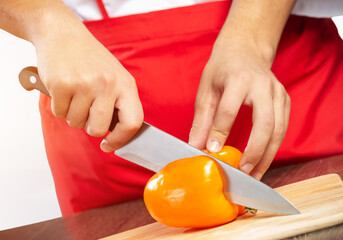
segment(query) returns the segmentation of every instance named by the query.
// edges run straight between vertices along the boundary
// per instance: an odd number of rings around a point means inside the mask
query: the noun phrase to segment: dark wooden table
[[[5,239],[14,240],[20,239],[31,240],[39,239],[47,240],[58,240],[71,239],[76,240],[97,239],[135,228],[141,226],[154,222],[145,208],[142,198],[132,201],[87,211],[69,216],[11,229],[0,231],[0,240],[7,240]],[[272,187],[277,187],[310,178],[330,173],[338,173],[343,179],[343,154],[337,156],[329,157],[302,163],[269,170],[261,180]],[[336,226],[294,237],[293,239],[343,239],[343,223]]]

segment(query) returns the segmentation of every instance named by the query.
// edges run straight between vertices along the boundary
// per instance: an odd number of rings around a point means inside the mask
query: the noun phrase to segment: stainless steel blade
[[[224,191],[225,195],[233,202],[242,205],[266,211],[284,214],[297,214],[301,213],[296,208],[277,192],[263,183],[227,164],[215,158],[168,134],[149,124],[144,122],[141,128],[135,136],[125,145],[121,148],[115,151],[116,155],[151,170],[156,172],[160,170],[169,163],[178,159],[202,155],[206,155],[216,160],[224,170],[229,183],[227,187]]]

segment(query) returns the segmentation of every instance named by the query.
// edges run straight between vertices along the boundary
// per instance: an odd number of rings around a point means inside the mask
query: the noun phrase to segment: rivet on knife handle
[[[48,91],[38,75],[38,71],[36,67],[26,67],[20,72],[19,76],[19,80],[21,84],[24,88],[25,89],[29,91],[36,89],[48,96],[50,97],[50,95]]]
[[[35,89],[50,97],[51,97],[48,90],[47,89],[41,80],[39,76],[38,71],[36,67],[30,66],[30,67],[23,68],[19,74],[19,80],[24,89],[30,91]],[[118,121],[118,110],[114,109],[111,123],[108,131],[112,131],[114,127]]]

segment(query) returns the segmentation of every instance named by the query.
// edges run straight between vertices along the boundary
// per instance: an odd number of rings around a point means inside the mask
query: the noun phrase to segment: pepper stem
[[[252,208],[248,207],[245,207],[245,212],[247,213],[254,214],[254,216],[257,212],[257,209]]]

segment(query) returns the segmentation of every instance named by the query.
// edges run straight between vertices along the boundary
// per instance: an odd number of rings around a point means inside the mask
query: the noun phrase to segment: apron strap
[[[102,0],[97,0],[97,3],[100,11],[104,19],[108,19],[109,17],[109,16],[104,5]]]

